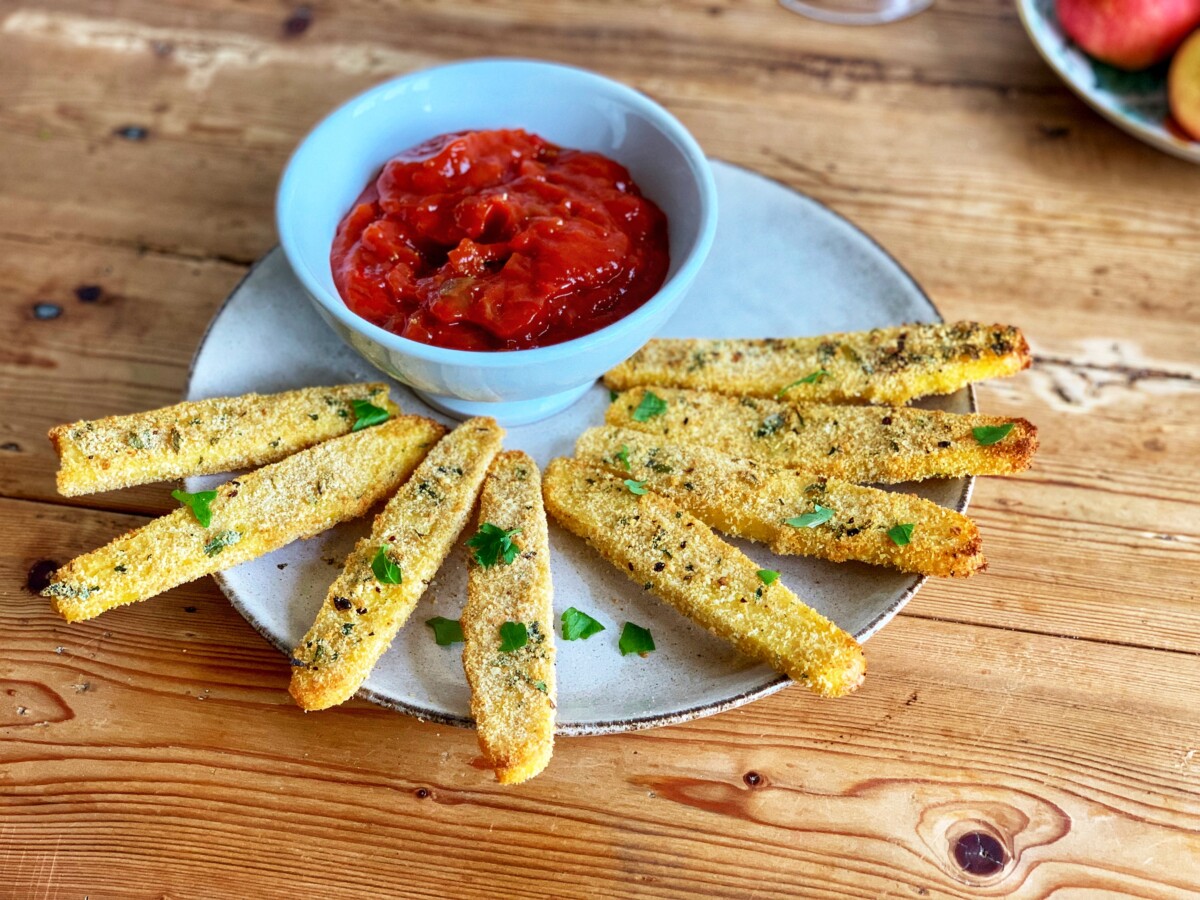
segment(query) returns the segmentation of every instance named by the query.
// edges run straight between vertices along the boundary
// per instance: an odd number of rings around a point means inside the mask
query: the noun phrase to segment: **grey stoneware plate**
[[[790,336],[941,320],[937,310],[910,276],[869,237],[820,204],[760,175],[720,162],[713,162],[722,213],[713,250],[688,297],[661,334],[678,337]],[[675,723],[732,708],[785,687],[791,681],[767,667],[748,660],[635,585],[574,537],[551,523],[552,563],[556,616],[572,605],[596,617],[607,629],[585,641],[558,641],[558,729],[567,735],[619,732]],[[190,399],[368,380],[386,380],[319,320],[278,248],[263,258],[236,288],[213,320],[195,355],[187,393]],[[438,647],[425,621],[435,615],[458,619],[465,599],[466,533],[359,695],[367,700],[440,723],[469,726],[469,695],[461,664],[461,645]],[[236,609],[271,643],[286,654],[306,632],[352,544],[369,530],[369,516],[223,572],[216,579]],[[874,567],[774,555],[762,546],[733,541],[762,567],[781,571],[784,584],[862,641],[869,637],[898,612],[922,584],[924,578]],[[598,384],[573,407],[543,422],[509,429],[504,446],[526,450],[542,467],[553,457],[571,454],[575,438],[587,427],[602,424],[609,392]],[[973,483],[965,478],[899,486],[962,512]],[[651,629],[657,649],[646,657],[620,655],[616,642],[625,620]],[[450,422],[394,381],[391,394],[404,410]],[[974,394],[968,389],[929,405],[954,412],[974,411]],[[189,490],[205,489],[224,478],[190,478]]]

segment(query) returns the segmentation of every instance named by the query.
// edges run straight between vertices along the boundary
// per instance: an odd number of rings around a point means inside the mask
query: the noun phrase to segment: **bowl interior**
[[[277,213],[281,242],[295,270],[321,303],[337,313],[345,309],[332,280],[329,253],[337,225],[367,183],[390,157],[435,135],[468,129],[523,128],[564,147],[600,152],[625,165],[644,194],[660,206],[668,217],[671,261],[667,282],[686,264],[712,223],[711,177],[704,157],[679,123],[649,99],[624,86],[588,72],[545,63],[523,61],[483,60],[423,71],[382,84],[336,110],[304,140],[289,163],[280,188]]]

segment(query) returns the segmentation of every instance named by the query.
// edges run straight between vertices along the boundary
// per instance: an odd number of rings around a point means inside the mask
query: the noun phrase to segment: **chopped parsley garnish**
[[[650,631],[630,622],[625,622],[619,640],[619,649],[622,656],[635,653],[643,656],[655,650],[655,644]]]
[[[780,575],[778,571],[763,569],[757,570],[757,575],[760,581],[765,585],[770,585],[777,581]]]
[[[190,508],[199,524],[206,529],[211,524],[212,514],[210,507],[211,502],[216,498],[218,492],[214,490],[191,493],[180,490],[173,490],[170,495],[184,506]]]
[[[377,551],[371,563],[371,569],[378,581],[385,584],[402,584],[402,568],[390,559],[385,546],[380,546]]]
[[[609,389],[609,393],[610,403],[615,401],[619,395],[617,391]]]
[[[638,422],[645,422],[654,417],[662,415],[667,411],[667,402],[650,391],[646,390],[643,395],[642,399],[632,415],[633,419]]]
[[[505,565],[510,565],[522,549],[511,538],[521,532],[521,528],[506,530],[486,522],[481,524],[477,533],[465,543],[474,550],[474,560],[484,568],[489,568],[501,562]]]
[[[630,450],[628,446],[623,444],[619,452],[614,457],[619,461],[620,461],[626,471],[631,471],[631,465],[629,461],[629,454]]]
[[[438,646],[449,646],[456,643],[464,643],[464,637],[460,621],[437,616],[426,620],[426,624],[433,629],[435,641]]]
[[[814,511],[799,516],[786,519],[785,524],[797,528],[813,528],[827,522],[832,518],[834,511],[819,504],[814,504]]]
[[[887,531],[888,536],[895,545],[900,546],[904,546],[910,543],[915,526],[915,523],[904,523],[895,525]]]
[[[605,630],[604,626],[598,621],[589,615],[573,607],[571,607],[564,611],[561,617],[563,639],[570,641],[586,639],[595,634]]]
[[[207,556],[212,557],[222,552],[226,547],[231,546],[239,542],[242,536],[237,530],[227,530],[214,535],[210,541],[204,546],[203,551]]]
[[[823,369],[818,369],[810,374],[787,385],[779,390],[776,395],[776,399],[782,398],[788,391],[797,386],[803,384],[814,384],[818,382],[822,379],[829,376],[829,372]]]
[[[996,444],[1008,435],[1014,427],[1014,423],[1007,423],[997,426],[980,426],[972,429],[973,435],[978,443],[984,446]]]
[[[380,424],[390,419],[390,413],[387,409],[376,406],[366,400],[355,399],[351,401],[355,417],[355,421],[351,432],[356,432],[365,428]]]
[[[521,622],[506,621],[499,628],[501,643],[499,650],[503,653],[509,653],[520,649],[528,643],[528,631],[525,624]]]
[[[630,479],[625,479],[624,484],[630,492],[636,495],[643,495],[647,493],[647,489],[645,487],[645,481],[638,481]]]

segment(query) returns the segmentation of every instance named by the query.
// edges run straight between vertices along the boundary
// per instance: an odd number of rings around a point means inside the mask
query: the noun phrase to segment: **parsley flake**
[[[629,455],[630,449],[627,445],[623,444],[619,452],[614,457],[619,461],[620,461],[626,471],[631,471],[631,465],[629,461]]]
[[[650,391],[646,390],[643,395],[642,399],[632,415],[633,419],[638,422],[645,422],[650,419],[664,414],[667,409],[667,402]]]
[[[211,524],[212,514],[210,505],[217,496],[218,491],[214,490],[191,493],[180,490],[173,490],[170,495],[184,506],[190,508],[199,524],[206,529]]]
[[[797,386],[803,384],[813,384],[817,383],[824,378],[829,377],[829,372],[824,369],[818,369],[810,374],[787,385],[779,390],[776,395],[776,399],[782,398],[788,391]]]
[[[1014,423],[1009,422],[998,426],[980,426],[972,429],[973,436],[980,445],[986,446],[995,444],[1002,440],[1011,432],[1014,427]]]
[[[589,615],[573,607],[571,607],[564,611],[561,617],[563,639],[568,641],[583,640],[606,629],[599,621]]]
[[[819,504],[814,504],[814,511],[803,515],[786,519],[785,524],[797,528],[813,528],[827,522],[832,518],[834,511]]]
[[[506,621],[499,628],[501,643],[499,650],[503,653],[513,652],[525,646],[528,642],[528,632],[525,624],[521,622]]]
[[[760,581],[765,585],[770,585],[777,581],[780,575],[778,571],[763,569],[757,570],[757,575]]]
[[[650,631],[630,622],[625,622],[619,640],[619,649],[622,656],[635,653],[643,657],[656,649],[654,641]]]
[[[638,496],[646,494],[645,481],[638,481],[630,479],[625,479],[624,484],[630,492]]]
[[[371,563],[371,569],[378,581],[385,584],[401,584],[403,580],[401,567],[390,559],[385,546],[380,546],[377,551]]]
[[[464,643],[464,637],[460,621],[437,616],[426,620],[426,624],[433,629],[435,641],[438,646],[449,646],[456,643]]]
[[[486,522],[481,524],[477,533],[465,543],[474,550],[474,560],[485,569],[490,568],[500,562],[510,566],[522,549],[512,540],[513,536],[521,533],[521,528],[506,530]]]
[[[365,428],[377,425],[388,420],[391,414],[387,409],[376,406],[366,400],[355,399],[351,401],[355,417],[355,421],[351,432],[356,432]]]
[[[217,534],[204,546],[203,551],[206,556],[212,557],[217,555],[223,551],[226,547],[231,546],[239,542],[242,536],[237,530],[227,530]]]
[[[910,543],[915,526],[915,523],[904,523],[895,525],[887,531],[887,535],[896,546],[904,546]]]

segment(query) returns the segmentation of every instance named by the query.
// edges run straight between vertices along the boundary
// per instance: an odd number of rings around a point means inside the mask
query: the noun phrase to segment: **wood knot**
[[[999,872],[1008,861],[1008,855],[1000,841],[986,832],[974,831],[966,833],[956,841],[953,850],[954,860],[968,874],[987,877]]]
[[[43,559],[35,562],[29,569],[27,575],[26,587],[32,594],[39,595],[49,585],[52,575],[61,567],[58,562],[48,559]]]
[[[295,8],[283,22],[283,31],[286,36],[299,36],[307,31],[313,21],[313,10],[308,5],[302,5]]]

